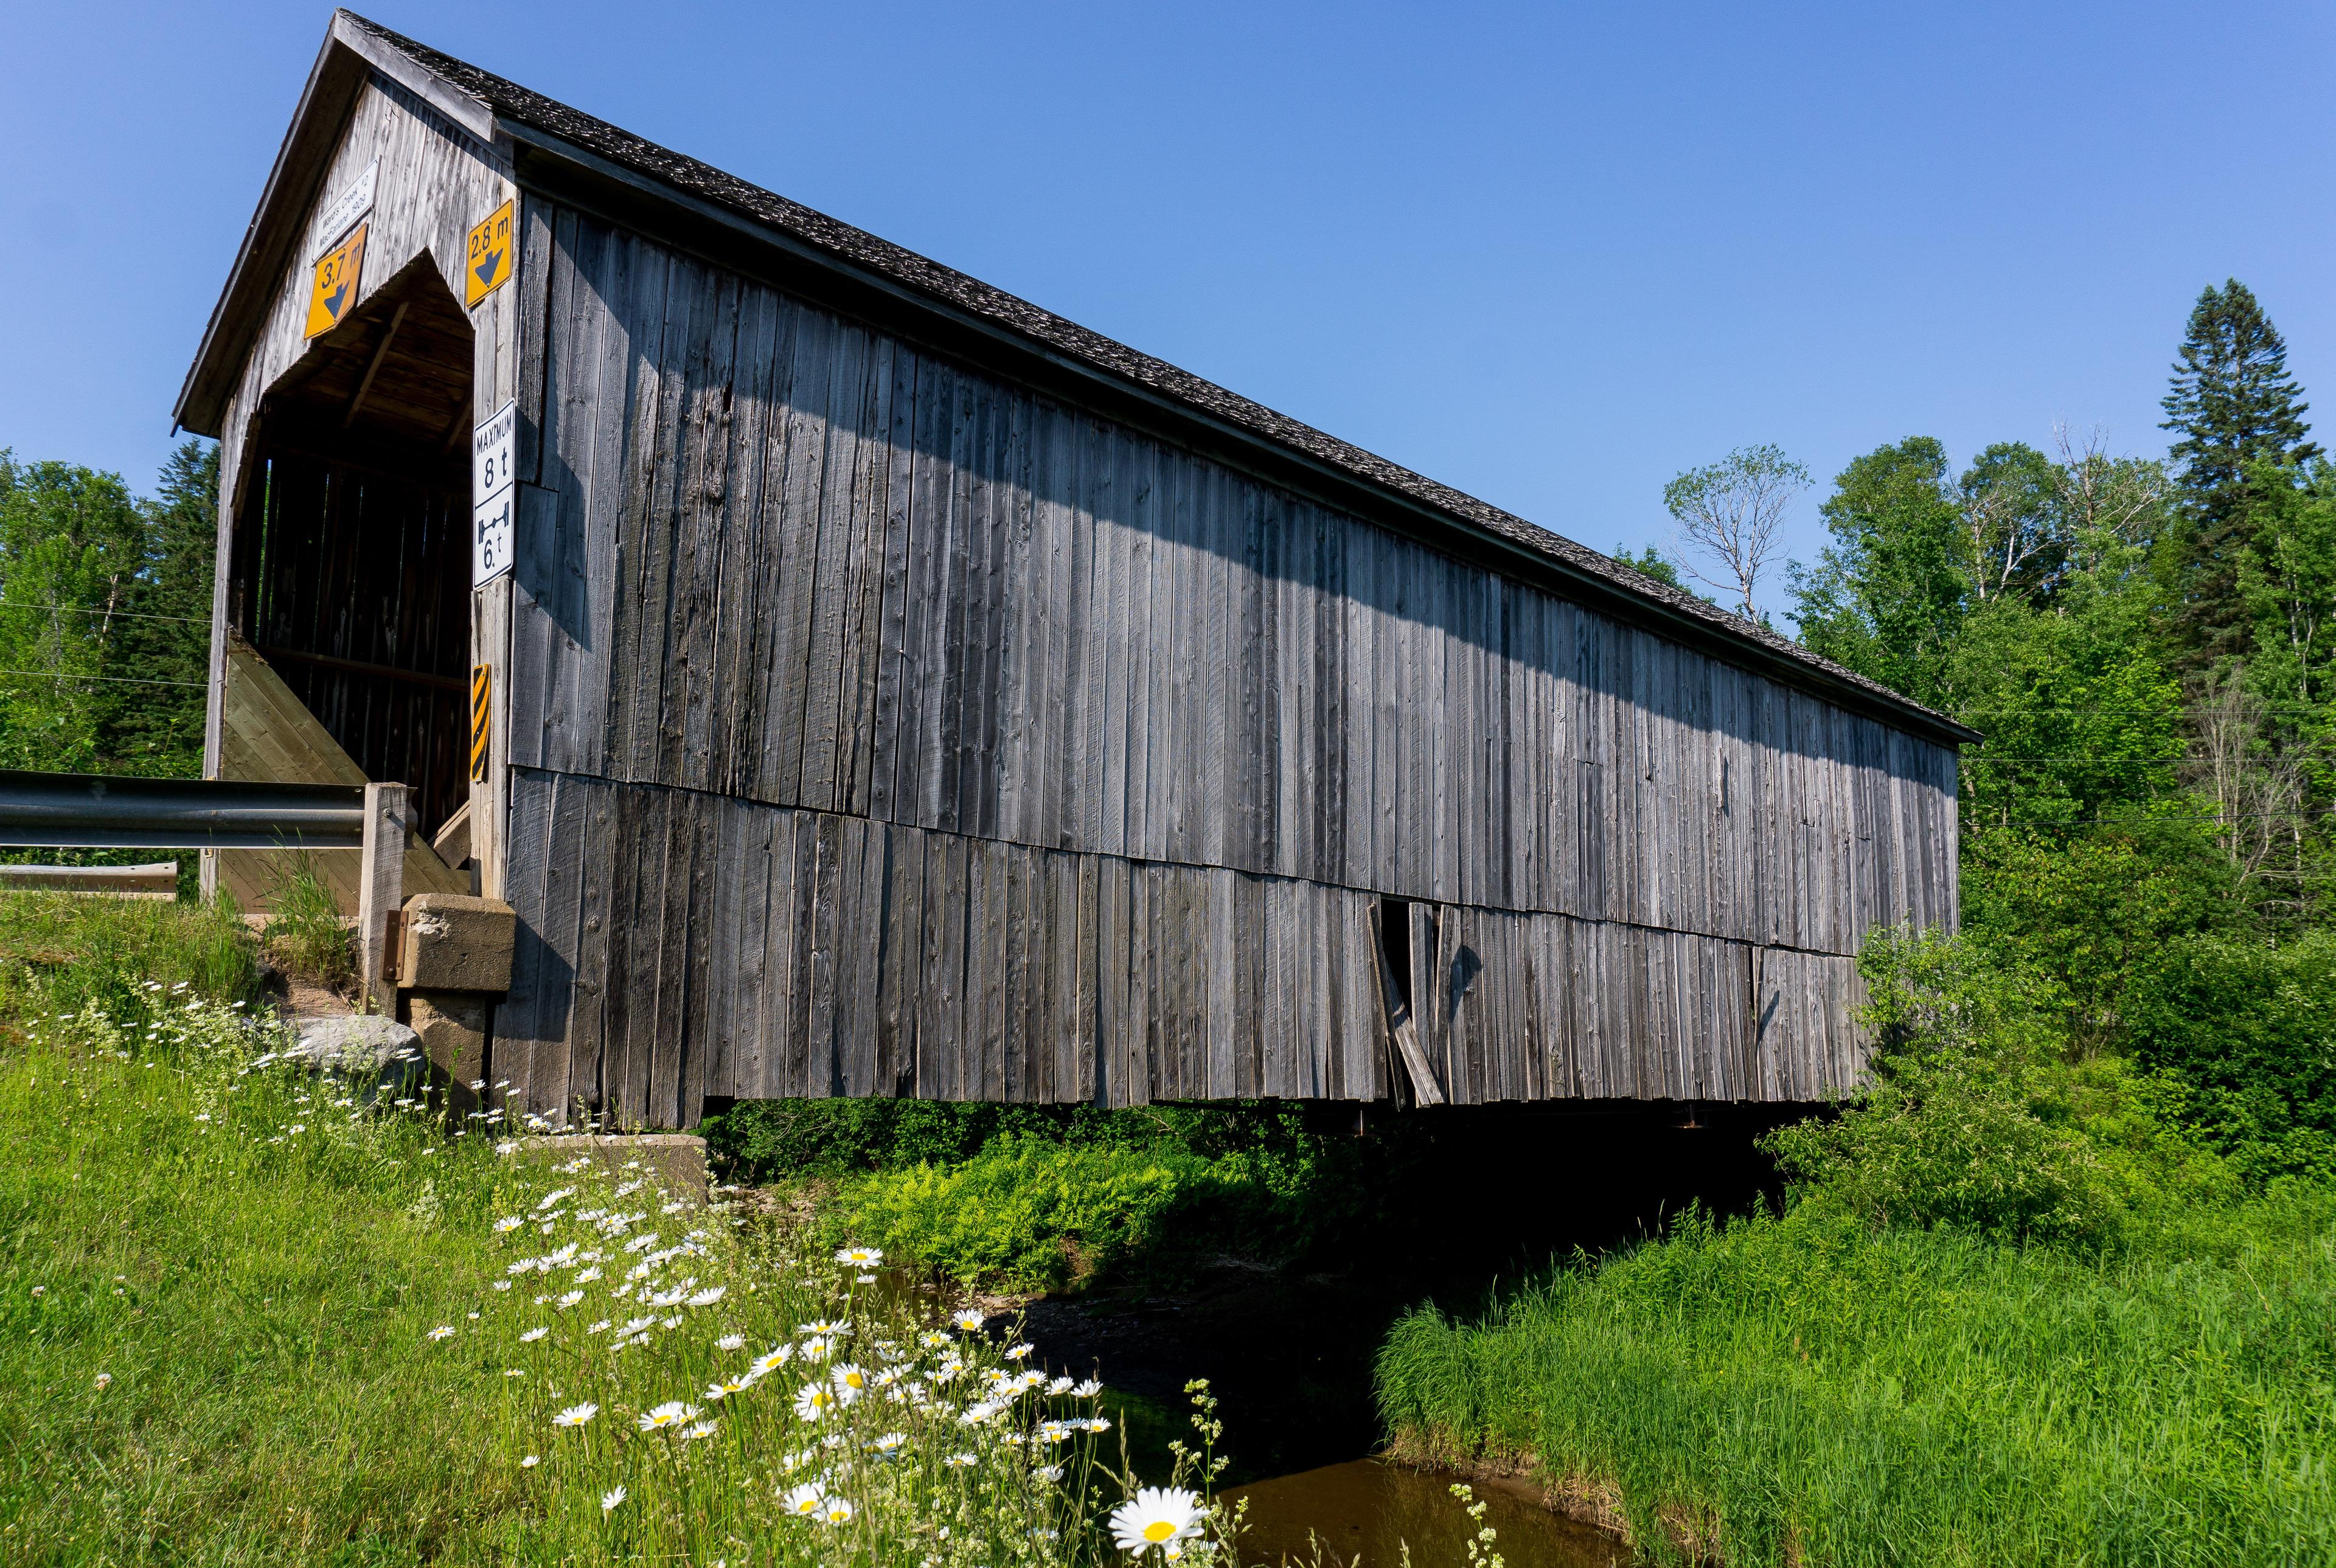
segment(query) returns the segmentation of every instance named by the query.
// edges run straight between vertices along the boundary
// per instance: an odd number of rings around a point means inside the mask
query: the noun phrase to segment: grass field
[[[1735,1564],[2142,1564],[2211,1568],[2336,1562],[2336,1199],[2303,1192],[2206,1214],[2156,1251],[2094,1259],[1921,1229],[1874,1232],[1817,1205],[1718,1228],[1698,1217],[1637,1251],[1562,1271],[1471,1324],[1420,1310],[1400,1324],[1381,1353],[1378,1393],[1387,1423],[1415,1455],[1520,1460],[1616,1511],[1650,1553],[1674,1557],[1688,1540]]]
[[[631,1174],[521,1154],[483,1124],[455,1132],[422,1105],[377,1107],[273,1056],[284,1038],[247,1020],[250,966],[227,922],[200,911],[17,901],[0,912],[0,1561],[12,1563],[811,1563],[1055,1565],[1115,1556],[1100,1515],[1124,1495],[1090,1391],[1030,1374],[998,1336],[942,1320],[939,1302],[862,1281],[864,1269]],[[1208,1561],[1212,1542],[1192,1538],[1184,1559]]]

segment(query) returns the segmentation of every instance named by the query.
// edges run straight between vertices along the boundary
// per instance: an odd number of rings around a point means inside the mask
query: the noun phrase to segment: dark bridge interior
[[[253,646],[369,779],[404,782],[414,790],[420,831],[427,837],[466,799],[466,680],[470,642],[468,457],[473,334],[426,254],[311,347],[268,392],[235,524],[228,624]]]

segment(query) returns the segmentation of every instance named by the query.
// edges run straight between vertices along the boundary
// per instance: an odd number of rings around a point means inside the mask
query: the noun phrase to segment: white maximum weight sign
[[[511,402],[473,430],[473,588],[481,587],[511,569],[514,537],[514,460],[515,402]]]

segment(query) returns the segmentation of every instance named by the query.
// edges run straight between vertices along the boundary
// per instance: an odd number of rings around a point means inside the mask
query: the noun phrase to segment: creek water
[[[1466,1563],[1468,1541],[1476,1528],[1449,1488],[1455,1477],[1367,1458],[1317,1468],[1251,1484],[1232,1492],[1250,1505],[1242,1541],[1244,1568],[1399,1568],[1406,1553],[1414,1568],[1437,1568]],[[1475,1498],[1487,1505],[1482,1524],[1496,1532],[1493,1544],[1509,1568],[1625,1568],[1635,1560],[1621,1542],[1601,1530],[1549,1511],[1533,1489],[1482,1482],[1472,1485]]]

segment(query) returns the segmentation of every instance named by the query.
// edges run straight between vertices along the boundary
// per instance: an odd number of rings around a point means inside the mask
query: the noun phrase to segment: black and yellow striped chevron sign
[[[470,777],[473,784],[487,783],[487,761],[491,708],[491,666],[479,663],[472,667],[471,680]]]

